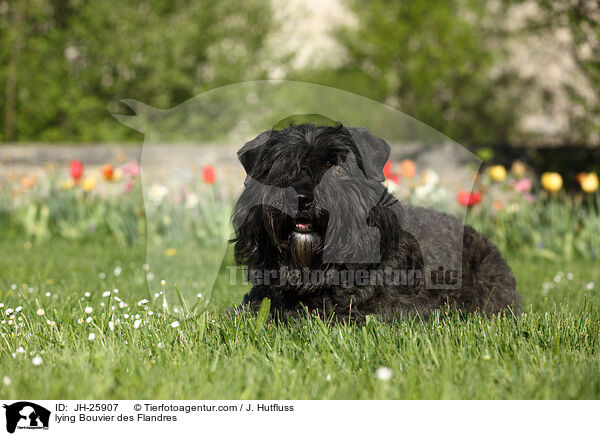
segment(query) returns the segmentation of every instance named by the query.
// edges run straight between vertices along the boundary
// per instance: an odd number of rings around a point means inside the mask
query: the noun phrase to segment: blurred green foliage
[[[136,133],[115,121],[109,114],[126,110],[117,102],[122,98],[133,98],[157,107],[170,108],[203,91],[228,83],[242,80],[265,78],[264,70],[253,59],[262,49],[272,21],[268,2],[257,0],[151,0],[124,2],[105,0],[92,1],[76,0],[9,0],[0,3],[0,80],[3,97],[0,101],[1,122],[0,139],[7,141],[109,141],[138,138]]]
[[[531,77],[525,78],[516,64],[509,62],[513,45],[529,33],[554,35],[560,29],[569,33],[568,51],[595,96],[581,95],[581,90],[566,86],[573,105],[565,109],[570,133],[562,140],[575,143],[597,142],[600,132],[600,57],[600,12],[595,1],[511,0],[434,0],[426,1],[344,0],[341,5],[350,9],[356,20],[331,29],[341,46],[339,58],[327,65],[317,63],[291,71],[291,57],[277,57],[273,44],[286,45],[285,34],[273,32],[281,26],[273,17],[273,6],[266,0],[150,0],[123,2],[112,0],[0,0],[0,141],[30,141],[105,142],[139,139],[141,135],[114,121],[110,113],[132,113],[117,102],[125,97],[167,110],[200,93],[227,84],[274,77],[276,71],[286,71],[286,79],[313,82],[339,88],[386,103],[418,119],[464,145],[478,147],[502,144],[523,144],[535,140],[519,131],[521,117],[532,109],[523,97],[535,93],[552,98],[552,90],[538,88]],[[514,7],[534,5],[537,12],[523,22],[515,23]],[[230,124],[229,119],[214,123],[214,130]],[[305,19],[301,13],[284,18],[290,20]],[[229,118],[243,117],[243,106]]]
[[[316,69],[308,73],[313,81],[356,92],[379,101],[383,101],[424,122],[464,145],[509,143],[513,138],[521,107],[520,102],[523,89],[527,84],[515,71],[500,67],[504,56],[503,35],[501,24],[508,6],[501,2],[458,0],[434,0],[426,2],[401,2],[350,0],[350,4],[359,20],[357,25],[339,29],[338,38],[347,52],[345,61],[333,70]]]

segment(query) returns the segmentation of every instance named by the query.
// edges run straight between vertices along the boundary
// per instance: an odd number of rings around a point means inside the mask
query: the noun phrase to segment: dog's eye
[[[328,158],[325,163],[327,168],[330,168],[336,165],[337,165],[337,160],[333,158]]]

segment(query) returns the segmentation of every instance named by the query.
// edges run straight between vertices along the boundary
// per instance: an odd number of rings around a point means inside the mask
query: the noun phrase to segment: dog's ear
[[[269,130],[260,134],[255,138],[245,144],[237,153],[239,159],[248,175],[253,177],[256,163],[264,145],[269,139],[273,131]]]
[[[388,143],[382,139],[377,137],[366,129],[358,127],[347,127],[361,155],[367,178],[381,182],[385,180],[383,173],[384,166],[389,159],[390,147]]]

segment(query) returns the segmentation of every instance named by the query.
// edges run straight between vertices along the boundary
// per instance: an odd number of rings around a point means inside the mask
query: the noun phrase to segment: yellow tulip
[[[511,168],[511,170],[517,177],[522,178],[526,173],[527,169],[524,163],[518,160],[516,160],[512,163]]]
[[[123,177],[123,172],[121,168],[116,168],[113,173],[112,180],[116,182],[120,181]]]
[[[82,185],[83,189],[85,192],[89,192],[91,191],[96,187],[97,183],[96,179],[93,177],[89,177],[85,179]]]
[[[65,179],[65,180],[61,182],[61,188],[64,190],[68,190],[74,187],[74,183],[72,179]]]
[[[579,179],[581,188],[584,192],[588,193],[592,193],[598,190],[599,184],[599,180],[597,174],[594,172],[582,175]]]
[[[558,173],[554,172],[544,172],[541,177],[541,183],[544,189],[550,192],[557,192],[562,188],[563,182],[562,176]]]
[[[507,173],[506,168],[502,165],[495,165],[488,168],[488,172],[493,181],[500,182],[501,182],[505,180]]]

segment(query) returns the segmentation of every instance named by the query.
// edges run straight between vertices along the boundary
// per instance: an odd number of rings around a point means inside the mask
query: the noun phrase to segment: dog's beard
[[[321,242],[321,238],[319,234],[312,232],[305,232],[291,231],[289,239],[289,244],[292,254],[300,263],[303,267],[308,268],[313,265],[318,248]]]

